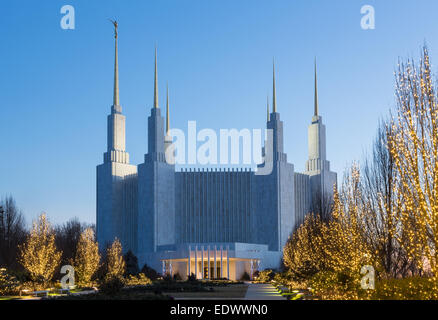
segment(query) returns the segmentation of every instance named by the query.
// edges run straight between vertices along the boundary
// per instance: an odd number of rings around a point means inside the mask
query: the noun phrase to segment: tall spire
[[[169,112],[169,94],[168,85],[167,83],[166,90],[167,88],[167,93],[166,108],[167,112],[166,119],[166,135],[168,134],[170,129]]]
[[[276,101],[276,93],[275,76],[275,63],[273,58],[273,113],[275,113],[277,112]]]
[[[125,126],[125,117],[122,112],[119,100],[119,90],[118,67],[118,49],[117,45],[118,37],[118,23],[114,20],[110,20],[114,27],[115,49],[114,76],[114,89],[113,104],[111,107],[111,113],[108,117],[107,126],[107,152],[104,153],[104,163],[114,162],[124,164],[129,164],[129,155],[126,151]]]
[[[158,84],[157,67],[157,48],[155,45],[155,65],[154,82],[154,104],[153,102],[154,108],[158,108]]]
[[[270,120],[270,114],[269,110],[270,112],[269,107],[269,96],[267,96],[267,122],[271,121]]]
[[[115,54],[114,75],[114,88],[113,105],[115,106],[119,106],[119,86],[118,67],[118,46],[117,41],[118,37],[118,33],[117,31],[118,25],[117,21],[113,20],[110,21],[114,24],[115,50]]]
[[[314,77],[314,81],[315,81],[314,85],[315,89],[314,96],[314,116],[318,116],[319,111],[318,108],[318,95],[317,78],[317,67],[316,58],[315,56]]]

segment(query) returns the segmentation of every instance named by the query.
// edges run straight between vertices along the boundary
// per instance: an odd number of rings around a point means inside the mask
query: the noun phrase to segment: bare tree
[[[81,235],[84,231],[89,225],[80,222],[78,218],[76,217],[71,219],[65,223],[61,225],[57,225],[55,228],[56,240],[56,245],[59,250],[62,251],[61,265],[71,264],[74,258],[76,253],[79,240]]]
[[[18,246],[25,241],[26,236],[26,232],[24,220],[22,212],[17,207],[14,199],[10,196],[3,199],[0,203],[0,266],[15,270],[20,267],[17,261],[18,255]]]
[[[383,277],[403,277],[416,271],[411,259],[409,259],[407,253],[400,244],[399,239],[404,236],[399,219],[399,213],[400,209],[397,205],[397,200],[399,196],[396,191],[395,176],[396,173],[395,168],[394,158],[389,150],[389,144],[388,137],[392,134],[392,130],[387,121],[381,120],[377,132],[370,157],[365,160],[362,180],[364,209],[368,212],[364,215],[366,232],[364,233],[368,243],[376,254],[378,260],[383,269]]]

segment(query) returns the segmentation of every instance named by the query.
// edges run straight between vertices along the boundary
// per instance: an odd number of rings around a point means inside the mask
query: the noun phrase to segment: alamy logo
[[[61,7],[60,13],[64,15],[61,19],[60,24],[61,28],[65,30],[69,29],[74,30],[75,28],[75,10],[73,6],[71,5],[65,5]]]
[[[374,290],[375,288],[375,271],[374,267],[369,265],[366,265],[361,268],[361,274],[364,275],[361,279],[361,288],[365,290]]]
[[[212,129],[203,129],[197,132],[196,125],[196,121],[188,121],[187,140],[184,132],[180,129],[172,129],[168,131],[168,136],[172,137],[173,143],[169,144],[165,152],[166,162],[170,164],[183,165],[236,165],[240,164],[247,165],[260,164],[264,163],[264,167],[259,165],[255,175],[268,175],[272,172],[273,148],[273,129],[265,129],[264,153],[262,157],[262,129],[242,129],[239,131],[236,129],[220,129],[218,138],[217,132]]]
[[[374,30],[375,28],[375,10],[373,6],[369,5],[365,5],[361,7],[361,11],[360,11],[363,16],[361,19],[361,28],[364,30]]]
[[[75,276],[74,267],[70,265],[65,265],[61,267],[61,274],[65,274],[61,279],[61,285],[62,289],[68,289],[74,286],[75,284]]]

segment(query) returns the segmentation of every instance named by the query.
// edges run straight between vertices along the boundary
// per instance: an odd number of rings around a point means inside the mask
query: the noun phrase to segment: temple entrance
[[[215,275],[214,261],[211,261],[210,263],[210,267],[208,267],[208,261],[204,261],[202,277],[204,279],[208,279],[210,278],[209,275],[211,275],[211,280],[212,279],[217,279],[221,278],[221,268],[220,261],[217,261],[216,264],[216,273]],[[202,270],[202,262],[200,261],[198,261],[198,270]]]
[[[188,245],[188,252],[181,249],[181,253],[177,251],[170,251],[168,259],[162,259],[162,274],[168,274],[172,276],[178,273],[184,280],[192,276],[196,279],[214,280],[215,279],[225,279],[240,280],[246,272],[252,280],[255,271],[259,270],[260,263],[260,259],[256,257],[252,258],[245,254],[244,257],[230,257],[229,245],[206,245],[196,246]],[[255,251],[246,251],[252,255]],[[261,251],[266,248],[262,246]]]

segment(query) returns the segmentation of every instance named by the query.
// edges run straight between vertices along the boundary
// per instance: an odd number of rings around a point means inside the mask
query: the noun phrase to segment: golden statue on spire
[[[109,19],[110,22],[114,25],[115,31],[115,36],[116,40],[118,36],[117,30],[118,26],[118,22],[115,20],[113,20]]]

